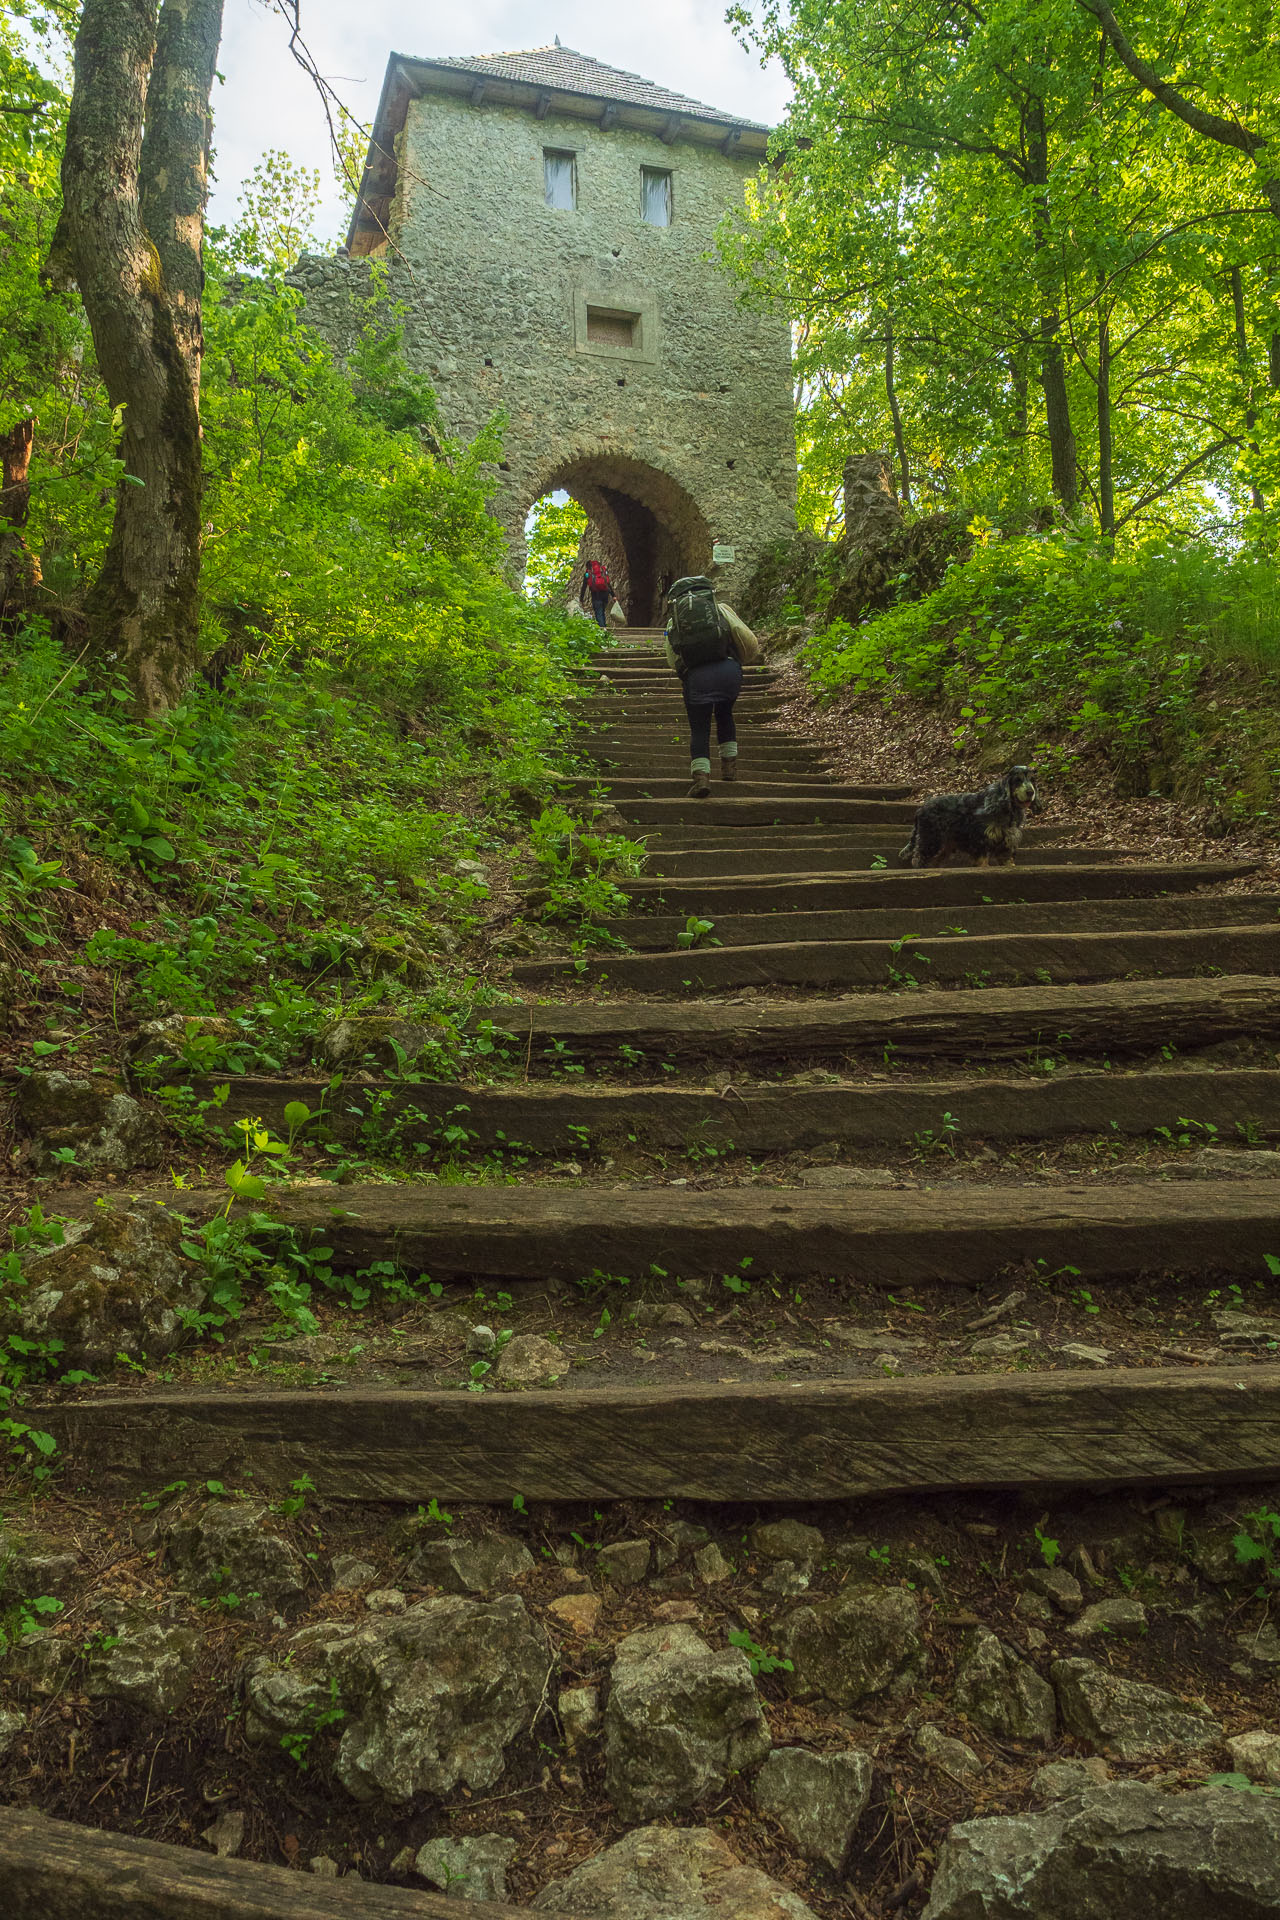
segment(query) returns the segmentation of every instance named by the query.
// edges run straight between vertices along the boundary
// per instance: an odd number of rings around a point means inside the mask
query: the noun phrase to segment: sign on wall
[[[733,545],[718,543],[713,545],[712,557],[713,563],[722,564],[732,564],[736,559],[736,549]]]

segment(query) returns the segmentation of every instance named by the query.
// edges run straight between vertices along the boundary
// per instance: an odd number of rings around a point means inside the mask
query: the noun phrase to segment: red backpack
[[[603,591],[611,589],[611,582],[609,576],[602,564],[597,561],[591,561],[588,566],[588,580],[591,591]]]

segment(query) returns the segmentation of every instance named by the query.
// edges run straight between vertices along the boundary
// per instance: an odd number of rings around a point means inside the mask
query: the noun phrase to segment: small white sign
[[[712,558],[713,562],[719,564],[730,564],[736,560],[736,548],[732,545],[716,543],[713,547]]]

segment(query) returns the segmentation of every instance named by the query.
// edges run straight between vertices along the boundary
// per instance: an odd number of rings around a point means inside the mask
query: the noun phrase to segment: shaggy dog
[[[1027,811],[1039,811],[1038,793],[1027,766],[1017,764],[982,790],[934,797],[922,804],[916,813],[911,838],[898,856],[901,864],[919,868],[938,865],[952,852],[966,854],[976,865],[1009,864],[1022,837],[1022,826]]]

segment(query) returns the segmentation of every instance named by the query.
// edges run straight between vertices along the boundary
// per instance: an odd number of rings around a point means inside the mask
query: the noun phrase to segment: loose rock
[[[703,1585],[718,1584],[731,1576],[733,1569],[716,1543],[711,1542],[694,1554],[694,1566]]]
[[[404,1579],[413,1584],[436,1586],[452,1593],[488,1592],[513,1583],[532,1570],[536,1563],[522,1541],[510,1535],[490,1534],[471,1539],[423,1541],[414,1550],[404,1568]]]
[[[1068,1569],[1058,1566],[1031,1569],[1025,1576],[1025,1585],[1033,1591],[1046,1597],[1059,1612],[1066,1614],[1076,1614],[1083,1604],[1083,1592],[1080,1583]]]
[[[707,1828],[675,1828],[641,1827],[543,1889],[533,1902],[534,1908],[596,1920],[815,1920],[811,1907],[768,1875],[739,1861],[720,1837]]]
[[[591,1687],[564,1689],[559,1696],[557,1708],[566,1739],[571,1749],[596,1736],[602,1723],[598,1689]]]
[[[238,1810],[228,1809],[223,1811],[209,1828],[203,1831],[201,1837],[219,1858],[235,1857],[240,1851],[243,1842],[245,1815]]]
[[[1148,1621],[1146,1609],[1141,1602],[1131,1596],[1122,1596],[1092,1603],[1067,1627],[1069,1636],[1085,1639],[1108,1633],[1128,1638],[1137,1637],[1146,1632]]]
[[[941,1851],[924,1920],[1097,1920],[1122,1913],[1126,1920],[1257,1920],[1280,1913],[1280,1805],[1268,1798],[1210,1788],[1173,1796],[1147,1785],[1125,1781],[1057,1803],[1042,1813],[973,1820],[954,1827]]]
[[[947,1735],[933,1723],[920,1726],[913,1742],[916,1751],[929,1763],[962,1783],[969,1781],[984,1771],[984,1764],[977,1753],[963,1741]]]
[[[26,1716],[17,1710],[0,1709],[0,1758],[7,1754],[26,1727]]]
[[[369,1013],[340,1019],[328,1028],[321,1037],[321,1047],[327,1060],[335,1066],[359,1065],[368,1055],[377,1065],[394,1068],[402,1058],[409,1065],[435,1037],[429,1028],[394,1016]]]
[[[1168,1752],[1195,1751],[1218,1742],[1222,1736],[1218,1723],[1200,1706],[1189,1705],[1155,1686],[1121,1677],[1085,1658],[1070,1658],[1056,1661],[1050,1670],[1064,1726],[1076,1737],[1085,1739],[1123,1760],[1154,1759]]]
[[[562,1349],[538,1335],[516,1335],[504,1346],[494,1369],[494,1378],[501,1384],[511,1386],[548,1386],[568,1372],[568,1361]]]
[[[793,1663],[793,1671],[784,1677],[789,1691],[799,1699],[823,1696],[847,1708],[884,1693],[900,1694],[912,1689],[927,1669],[927,1652],[920,1629],[919,1608],[913,1596],[906,1589],[857,1586],[832,1599],[800,1607],[784,1618],[778,1630],[780,1652]]]
[[[607,1761],[606,1792],[623,1819],[633,1821],[688,1808],[723,1786],[730,1773],[752,1765],[770,1751],[770,1737],[746,1654],[735,1648],[713,1649],[690,1627],[679,1623],[634,1633],[618,1644],[605,1718]]]
[[[155,1714],[170,1714],[185,1701],[204,1637],[191,1627],[143,1618],[120,1610],[106,1616],[103,1633],[90,1642],[83,1689],[92,1698],[115,1698]]]
[[[78,1079],[56,1070],[31,1072],[20,1084],[15,1103],[17,1122],[31,1140],[32,1157],[39,1170],[55,1166],[54,1150],[73,1149],[77,1166],[122,1172],[153,1161],[166,1131],[161,1121],[126,1092],[122,1082],[105,1075]]]
[[[1032,1789],[1044,1802],[1052,1802],[1107,1784],[1109,1775],[1106,1763],[1100,1758],[1095,1756],[1081,1759],[1069,1759],[1050,1763],[1038,1769],[1032,1781]]]
[[[615,1586],[629,1586],[643,1580],[649,1569],[651,1557],[651,1544],[646,1539],[614,1543],[603,1548],[596,1559],[601,1576]]]
[[[563,1595],[549,1603],[547,1610],[560,1624],[579,1637],[588,1638],[594,1631],[598,1622],[602,1604],[600,1596],[589,1593]]]
[[[810,1567],[824,1550],[824,1536],[819,1529],[794,1520],[784,1519],[779,1521],[757,1522],[748,1531],[747,1540],[751,1552],[756,1558],[773,1561],[790,1561],[804,1567]]]
[[[416,1854],[416,1871],[432,1885],[441,1888],[451,1897],[469,1901],[503,1901],[507,1893],[506,1873],[518,1850],[517,1842],[499,1834],[483,1834],[456,1838],[438,1837],[427,1842]]]
[[[826,1755],[798,1748],[773,1749],[757,1776],[753,1788],[756,1805],[779,1824],[799,1851],[808,1859],[819,1861],[836,1874],[842,1869],[855,1829],[867,1806],[871,1792],[873,1765],[870,1755],[854,1749]]]
[[[1259,1729],[1244,1733],[1227,1742],[1233,1769],[1257,1783],[1280,1786],[1280,1734]]]
[[[492,1786],[503,1772],[507,1746],[528,1734],[551,1680],[552,1659],[546,1640],[516,1596],[486,1602],[444,1595],[418,1603],[402,1616],[369,1617],[353,1628],[328,1623],[295,1633],[282,1660],[264,1656],[251,1664],[246,1683],[246,1735],[252,1740],[277,1743],[282,1735],[314,1732],[318,1717],[337,1706],[343,1714],[335,1771],[343,1786],[360,1802],[379,1796],[399,1804],[421,1793],[445,1795],[461,1781],[474,1790]]]
[[[1051,1686],[986,1628],[978,1627],[966,1634],[957,1667],[953,1700],[957,1710],[997,1737],[1043,1745],[1053,1737],[1056,1727],[1055,1697]]]
[[[377,1577],[377,1568],[351,1554],[338,1554],[333,1557],[331,1564],[331,1583],[334,1591],[354,1591],[366,1586]]]
[[[176,1216],[157,1204],[135,1199],[126,1210],[98,1208],[88,1220],[66,1223],[62,1245],[33,1248],[20,1261],[24,1285],[13,1293],[11,1307],[0,1316],[0,1335],[17,1334],[34,1342],[57,1338],[64,1343],[58,1362],[63,1369],[110,1370],[118,1352],[135,1361],[169,1354],[185,1337],[182,1313],[199,1309],[207,1296],[203,1268],[181,1251],[186,1228]]]
[[[1076,1365],[1095,1368],[1104,1368],[1111,1364],[1111,1350],[1081,1342],[1066,1342],[1058,1348],[1058,1352]]]
[[[234,1595],[238,1602],[237,1611],[248,1618],[275,1612],[281,1605],[306,1591],[306,1562],[293,1544],[263,1524],[272,1518],[269,1508],[251,1501],[212,1499],[195,1512],[174,1521],[167,1534],[169,1566],[182,1585],[200,1596],[225,1600]]]

